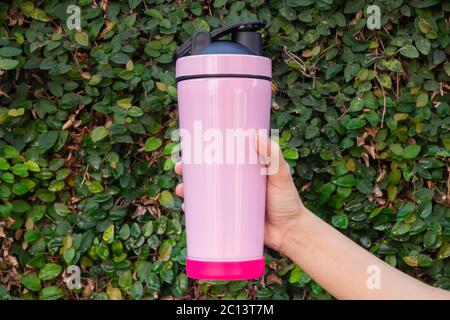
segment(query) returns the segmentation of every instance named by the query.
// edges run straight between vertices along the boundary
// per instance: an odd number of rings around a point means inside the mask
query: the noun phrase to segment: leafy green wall
[[[156,299],[165,297],[208,298],[322,299],[331,297],[289,260],[267,249],[267,273],[263,281],[222,283],[191,281],[184,274],[185,239],[181,200],[173,193],[177,181],[169,155],[174,145],[169,138],[177,123],[173,54],[180,43],[197,30],[214,28],[243,20],[264,19],[269,23],[264,33],[265,53],[273,59],[274,75],[272,126],[281,130],[281,144],[303,198],[308,207],[360,244],[392,265],[438,287],[450,289],[450,170],[449,43],[449,22],[450,2],[437,0],[375,1],[381,8],[382,29],[368,30],[364,10],[372,1],[314,0],[190,1],[135,0],[124,1],[78,0],[82,16],[81,31],[68,30],[66,8],[72,2],[55,0],[26,2],[17,1],[0,3],[0,199],[0,298],[21,298]],[[81,265],[83,289],[69,291],[64,282],[68,275],[64,270],[71,264]]]

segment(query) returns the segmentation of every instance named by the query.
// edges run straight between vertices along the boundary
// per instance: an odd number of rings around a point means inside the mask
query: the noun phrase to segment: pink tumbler
[[[271,59],[261,56],[261,37],[257,30],[264,26],[264,21],[246,22],[221,28],[212,32],[198,31],[180,47],[177,56],[176,67],[181,143],[181,154],[183,165],[184,202],[187,238],[187,256],[186,263],[187,275],[192,278],[210,280],[238,280],[258,278],[264,275],[264,259],[263,252],[266,187],[266,178],[254,147],[255,133],[262,129],[267,133],[269,129],[271,98]],[[231,34],[231,40],[219,40],[227,34]]]

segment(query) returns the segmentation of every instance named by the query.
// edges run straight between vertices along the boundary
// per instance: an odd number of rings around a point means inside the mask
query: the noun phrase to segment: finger
[[[184,188],[183,183],[178,184],[176,187],[176,191],[175,189],[177,196],[182,197],[184,197]]]
[[[181,175],[182,173],[182,162],[177,162],[179,163],[175,164],[175,170],[176,174]]]
[[[185,212],[185,208],[184,201],[181,206],[183,212],[184,210]]]
[[[264,164],[268,170],[269,179],[273,182],[277,182],[281,183],[291,179],[290,168],[283,155],[278,143],[268,137],[266,134],[259,132],[256,137],[256,145],[257,151]]]

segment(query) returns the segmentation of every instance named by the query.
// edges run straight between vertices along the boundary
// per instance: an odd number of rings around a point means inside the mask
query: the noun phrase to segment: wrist
[[[297,247],[296,245],[300,238],[304,238],[307,234],[307,225],[310,220],[312,214],[309,210],[302,206],[296,218],[288,225],[287,225],[280,245],[279,252],[287,256],[289,256],[292,247]]]

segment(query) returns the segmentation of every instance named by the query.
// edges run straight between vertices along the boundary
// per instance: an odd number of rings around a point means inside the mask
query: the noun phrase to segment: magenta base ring
[[[264,268],[265,266],[264,257],[251,260],[229,261],[222,261],[200,260],[189,258],[186,259],[186,268],[187,276],[194,279],[209,280],[245,280],[258,278],[264,276]]]

